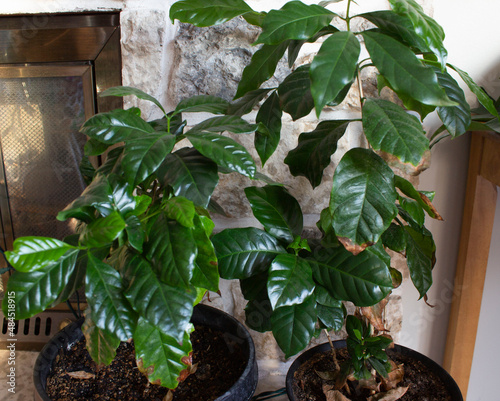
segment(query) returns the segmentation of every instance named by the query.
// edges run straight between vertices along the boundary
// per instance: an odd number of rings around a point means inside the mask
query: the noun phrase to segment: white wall
[[[422,302],[417,302],[418,294],[409,283],[404,284],[404,315],[402,343],[422,352],[442,364],[451,300],[453,283],[457,258],[468,160],[468,139],[464,137],[437,146],[433,152],[432,167],[421,176],[420,189],[436,189],[435,204],[445,220],[444,222],[432,222],[428,225],[434,235],[437,245],[437,262],[434,272],[434,284],[429,294],[429,301],[437,307],[432,310]],[[434,2],[434,17],[443,27],[446,33],[445,44],[449,52],[448,61],[469,72],[475,81],[486,88],[490,94],[496,97],[500,94],[500,35],[496,34],[500,9],[500,3],[496,0],[440,0]],[[491,261],[496,265],[500,264],[500,257],[494,256],[498,259]],[[437,122],[429,121],[428,126],[433,127]],[[500,328],[497,324],[497,333]]]

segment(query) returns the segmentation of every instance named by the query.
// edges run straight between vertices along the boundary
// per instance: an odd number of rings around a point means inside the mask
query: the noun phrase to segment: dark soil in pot
[[[117,356],[109,367],[97,368],[85,348],[84,338],[62,357],[57,358],[52,371],[47,380],[47,393],[55,401],[117,400],[144,401],[162,401],[168,390],[162,387],[150,384],[147,380],[139,371],[136,366],[133,344],[124,343],[118,348]],[[224,333],[205,326],[196,326],[196,330],[192,333],[191,338],[193,345],[193,363],[198,364],[196,372],[188,377],[184,382],[180,383],[174,394],[173,401],[210,401],[225,393],[238,379],[245,368],[247,360],[243,351],[237,344],[232,344],[230,351]],[[70,377],[67,372],[87,372],[90,378],[84,379],[77,379]]]
[[[436,369],[440,369],[438,365],[412,350],[396,345],[396,349],[388,351],[389,357],[398,364],[404,363],[405,377],[399,386],[409,386],[408,391],[400,400],[405,401],[461,401],[462,398],[455,383],[450,383],[451,377],[444,372],[444,379],[441,374],[436,373]],[[293,401],[325,401],[326,397],[323,391],[323,384],[332,384],[332,382],[322,379],[317,372],[334,371],[334,365],[331,352],[328,344],[323,344],[322,352],[311,353],[307,358],[302,358],[295,368],[293,364],[288,375],[294,378],[287,377],[287,391],[293,391]],[[351,390],[350,395],[342,389],[342,393],[352,401],[366,401],[367,395],[356,390],[356,382],[348,382]],[[337,352],[337,358],[340,363],[348,357],[346,348],[339,348]],[[424,358],[415,358],[413,354],[417,354]]]

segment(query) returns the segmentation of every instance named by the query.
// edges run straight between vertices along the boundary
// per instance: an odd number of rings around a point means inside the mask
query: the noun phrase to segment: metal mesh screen
[[[84,183],[80,177],[79,166],[83,153],[85,137],[77,131],[85,119],[82,83],[81,77],[42,77],[40,78],[9,78],[0,80],[0,138],[13,227],[15,237],[28,235],[47,236],[61,238],[73,232],[72,222],[59,222],[55,220],[55,215],[84,190]]]

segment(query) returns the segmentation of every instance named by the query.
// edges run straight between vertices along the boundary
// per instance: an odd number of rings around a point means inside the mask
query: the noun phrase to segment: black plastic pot
[[[429,372],[439,377],[447,389],[453,401],[463,401],[462,395],[458,386],[452,377],[442,367],[432,360],[424,355],[416,351],[400,345],[395,345],[395,352],[413,359],[419,361],[424,364]],[[287,372],[286,381],[286,390],[290,401],[296,401],[292,386],[295,373],[301,365],[310,359],[314,354],[325,352],[331,349],[329,343],[324,343],[308,350],[301,354],[292,364]],[[332,342],[337,349],[346,347],[346,342],[342,340]]]
[[[248,357],[248,361],[243,373],[235,384],[225,393],[216,399],[216,401],[250,401],[256,389],[258,379],[257,360],[256,362],[254,343],[249,333],[243,325],[231,316],[224,312],[212,307],[204,305],[196,305],[191,321],[193,324],[204,325],[227,333],[229,340],[242,346]],[[45,391],[47,378],[52,367],[53,361],[62,349],[68,349],[83,338],[83,334],[80,328],[83,319],[66,327],[52,338],[41,351],[35,363],[34,370],[35,401],[52,401]]]

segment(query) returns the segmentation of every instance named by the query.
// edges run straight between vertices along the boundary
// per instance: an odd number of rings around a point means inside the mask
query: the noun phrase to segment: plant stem
[[[330,336],[327,330],[325,328],[324,331],[327,337],[331,347],[332,353],[332,357],[334,365],[336,371],[337,371],[341,370],[336,357],[336,350],[334,346]]]
[[[345,20],[347,25],[347,30],[350,31],[350,19],[351,21],[350,12],[350,8],[352,0],[348,0],[347,10],[346,12],[346,16]]]

